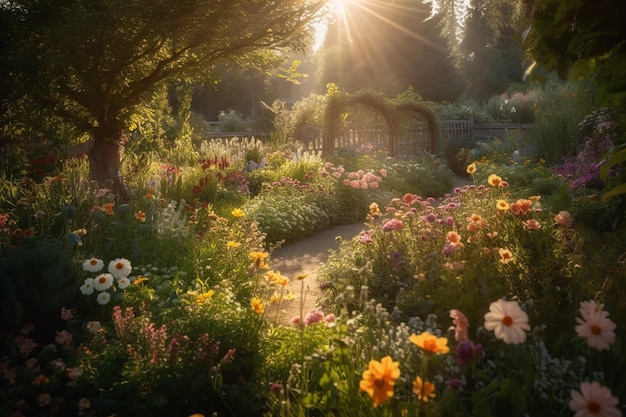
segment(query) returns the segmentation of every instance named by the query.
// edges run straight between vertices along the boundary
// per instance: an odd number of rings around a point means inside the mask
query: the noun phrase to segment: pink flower
[[[464,314],[460,311],[453,308],[450,312],[450,316],[453,320],[455,327],[455,341],[468,341],[469,339],[468,332],[469,324],[468,320]]]
[[[573,218],[569,212],[567,211],[560,211],[555,217],[555,221],[561,226],[565,228],[569,228],[572,227],[573,223]]]
[[[595,302],[582,302],[580,312],[583,318],[575,318],[579,325],[575,327],[576,333],[581,337],[585,338],[589,346],[599,351],[608,350],[615,341],[615,334],[616,324],[608,318],[609,313],[601,309],[597,309]]]
[[[322,311],[318,310],[313,310],[308,312],[305,316],[304,321],[305,326],[309,326],[315,323],[320,322],[324,320],[324,314]]]
[[[63,307],[62,306],[61,315],[62,320],[68,320],[73,318],[73,314],[71,310],[66,309]]]
[[[392,219],[388,221],[383,225],[382,230],[386,232],[389,231],[401,231],[403,228],[403,222],[397,219]]]
[[[573,417],[622,417],[621,411],[616,407],[618,403],[618,399],[612,395],[611,391],[606,387],[601,386],[597,381],[592,382],[582,382],[580,386],[580,391],[571,390],[571,399],[569,403],[569,408],[575,413]]]
[[[290,319],[289,323],[295,326],[299,326],[301,324],[301,320],[300,316],[295,316]]]
[[[523,225],[525,230],[533,231],[534,230],[538,230],[542,227],[541,223],[534,219],[530,219],[522,222]]]
[[[39,346],[39,345],[29,338],[24,338],[19,345],[20,354],[21,353],[27,356],[28,355],[37,347]]]
[[[60,345],[66,347],[70,346],[72,341],[72,334],[65,330],[61,331],[57,331],[56,333],[55,342]]]

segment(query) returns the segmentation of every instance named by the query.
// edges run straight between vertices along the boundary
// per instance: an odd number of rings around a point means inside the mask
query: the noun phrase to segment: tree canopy
[[[277,58],[276,49],[286,47],[303,47],[308,24],[314,19],[327,0],[291,0],[278,2],[262,0],[106,0],[95,2],[90,0],[3,1],[0,5],[0,19],[3,29],[0,39],[0,96],[2,100],[2,117],[6,119],[19,112],[18,102],[50,110],[79,131],[89,133],[94,141],[90,162],[94,180],[118,179],[119,154],[124,132],[136,106],[156,87],[173,80],[206,80],[213,76],[216,64],[243,67],[261,66]]]

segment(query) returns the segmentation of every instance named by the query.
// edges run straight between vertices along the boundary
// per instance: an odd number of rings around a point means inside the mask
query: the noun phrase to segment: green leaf
[[[596,68],[596,58],[591,58],[589,59],[579,59],[573,63],[569,70],[568,78],[570,82],[575,82],[581,79],[588,79],[592,75]]]
[[[618,163],[626,161],[626,148],[625,148],[615,153],[600,167],[599,172],[600,178],[604,180],[608,174],[611,168]]]
[[[601,200],[605,201],[617,195],[624,194],[626,193],[626,184],[620,184],[602,195]]]
[[[490,417],[491,413],[490,412],[490,408],[489,403],[487,399],[482,392],[478,391],[472,395],[471,399],[473,404],[472,413],[472,417]]]

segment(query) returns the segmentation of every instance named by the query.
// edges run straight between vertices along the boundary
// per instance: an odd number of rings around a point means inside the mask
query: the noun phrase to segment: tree
[[[534,62],[527,71],[536,79],[545,81],[547,72],[556,71],[562,79],[577,80],[581,78],[594,79],[602,95],[600,99],[606,103],[621,104],[626,103],[626,24],[622,21],[626,11],[626,3],[621,0],[537,0],[527,2],[527,13],[530,17],[529,27],[526,32],[525,45],[527,53]]]
[[[169,81],[207,80],[214,75],[213,71],[218,64],[236,67],[262,66],[278,58],[270,51],[283,47],[304,47],[306,27],[317,15],[326,0],[285,1],[273,2],[262,0],[42,0],[8,0],[0,3],[0,22],[4,26],[0,38],[0,93],[3,117],[14,115],[18,108],[17,103],[26,102],[52,111],[75,128],[77,133],[87,133],[94,141],[89,157],[92,178],[100,183],[110,180],[119,193],[125,190],[119,171],[126,127],[136,108],[155,88]]]
[[[495,0],[487,2],[480,0],[473,0],[470,4],[467,14],[463,38],[459,48],[459,55],[458,62],[465,79],[465,92],[469,97],[485,100],[494,95],[502,93],[512,82],[521,82],[523,75],[523,50],[521,40],[517,36],[517,23],[519,15],[509,1]]]
[[[545,82],[547,72],[556,71],[561,78],[573,81],[584,79],[593,80],[598,89],[597,100],[602,105],[611,106],[620,117],[618,121],[622,133],[614,138],[618,147],[599,171],[604,179],[612,169],[618,172],[613,183],[613,188],[604,194],[605,198],[626,194],[626,171],[623,167],[626,162],[626,136],[623,132],[626,128],[626,27],[623,20],[626,10],[626,3],[622,0],[531,0],[526,2],[529,26],[525,33],[525,45],[527,53],[534,62],[527,71],[533,78]],[[619,165],[623,169],[615,170]]]

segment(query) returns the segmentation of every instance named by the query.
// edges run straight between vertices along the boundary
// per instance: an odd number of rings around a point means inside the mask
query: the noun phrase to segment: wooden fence
[[[471,120],[445,120],[440,123],[439,130],[439,141],[454,138],[466,138],[470,139],[479,138],[502,138],[513,131],[522,133],[532,128],[534,124],[476,124]],[[386,128],[380,127],[371,129],[363,129],[349,128],[335,138],[335,149],[356,148],[362,145],[370,144],[378,148],[388,148],[389,139]],[[427,126],[425,124],[414,126],[402,132],[397,141],[397,155],[414,155],[421,151],[431,151],[430,139]],[[305,150],[318,152],[323,149],[321,136],[318,130],[312,127],[306,127],[294,138],[301,142]]]

